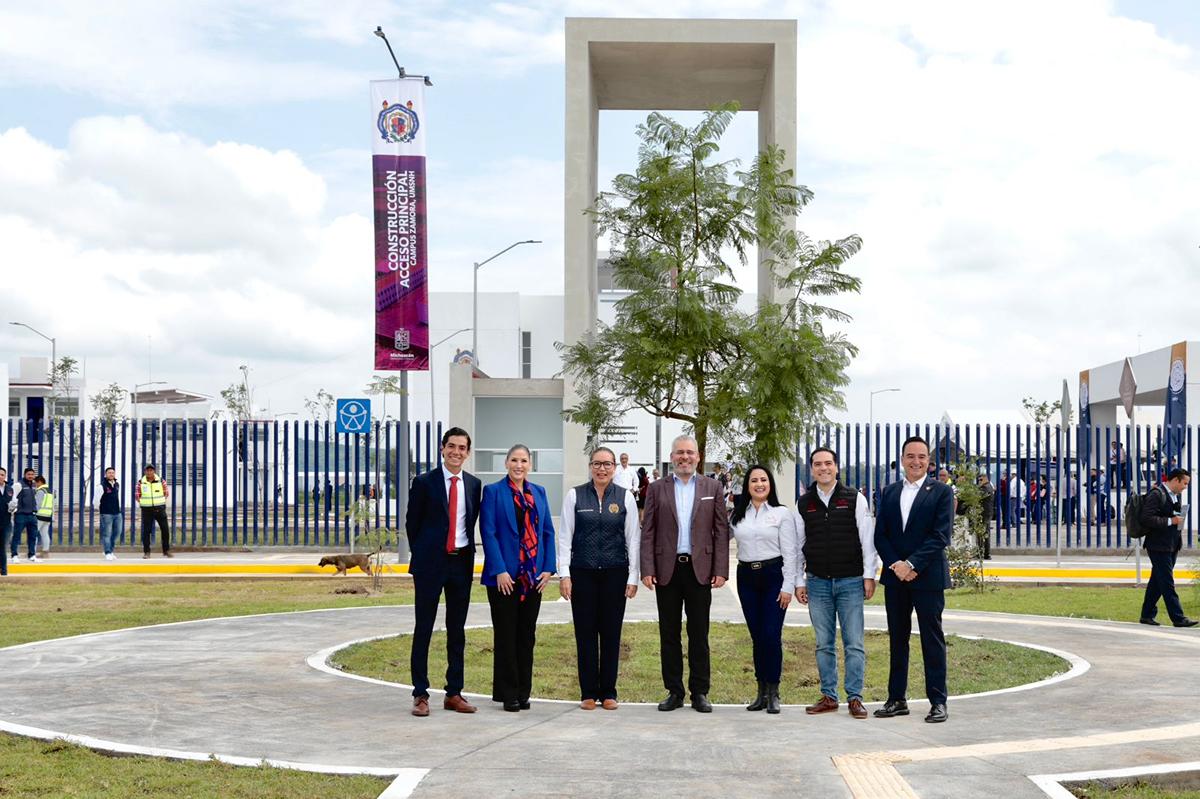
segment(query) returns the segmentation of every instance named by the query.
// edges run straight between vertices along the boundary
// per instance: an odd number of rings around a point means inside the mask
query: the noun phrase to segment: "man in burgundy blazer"
[[[707,713],[713,709],[707,697],[710,686],[709,621],[712,588],[721,588],[728,578],[730,533],[722,486],[717,480],[697,473],[699,455],[696,439],[685,435],[676,438],[672,445],[673,474],[649,484],[642,521],[641,570],[645,586],[655,593],[658,608],[662,672],[668,696],[658,707],[662,712],[681,708],[684,700],[683,661],[681,638],[682,614],[686,608],[689,645],[689,689],[694,710]]]

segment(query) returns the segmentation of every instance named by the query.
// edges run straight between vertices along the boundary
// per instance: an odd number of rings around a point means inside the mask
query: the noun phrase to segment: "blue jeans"
[[[845,658],[845,678],[844,687],[847,700],[857,698],[861,700],[866,661],[864,643],[864,582],[861,576],[838,578],[822,578],[806,574],[809,613],[816,639],[816,655],[822,694],[836,700],[838,696],[837,683],[836,624],[840,624]]]
[[[34,514],[24,513],[17,513],[15,517],[11,543],[11,555],[14,559],[18,556],[22,535],[26,535],[28,548],[28,557],[32,558],[35,554],[38,537],[37,520]]]
[[[100,514],[100,533],[103,552],[106,555],[113,553],[116,538],[123,532],[123,518],[121,514]]]

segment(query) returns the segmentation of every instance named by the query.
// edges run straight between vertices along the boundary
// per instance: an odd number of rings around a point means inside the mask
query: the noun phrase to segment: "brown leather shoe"
[[[836,699],[823,695],[818,702],[805,708],[806,714],[813,715],[834,712],[838,709],[839,704]]]
[[[443,706],[445,710],[452,710],[459,713],[475,713],[477,708],[469,703],[460,695],[454,695],[452,696],[447,696],[444,701]]]
[[[852,717],[856,719],[866,719],[868,714],[861,700],[857,698],[852,698],[848,704],[849,712]]]
[[[608,698],[603,700],[602,705],[603,710],[617,710],[619,706],[618,701],[612,698]]]
[[[580,708],[588,711],[595,710],[597,706],[595,699],[588,698],[581,701],[580,704]]]
[[[419,717],[427,717],[429,714],[428,696],[418,696],[413,699],[412,715]]]

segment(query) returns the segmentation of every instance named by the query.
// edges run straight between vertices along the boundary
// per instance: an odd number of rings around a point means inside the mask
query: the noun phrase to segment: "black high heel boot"
[[[767,692],[767,688],[765,683],[758,681],[758,691],[756,699],[746,708],[749,711],[760,711],[764,709],[768,706]]]

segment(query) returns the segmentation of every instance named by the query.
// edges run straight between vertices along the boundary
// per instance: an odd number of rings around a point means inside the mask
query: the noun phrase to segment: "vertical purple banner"
[[[427,370],[429,338],[426,185],[422,80],[407,80],[371,81],[371,91],[374,110],[374,143],[372,159],[375,244],[375,311],[374,370]]]

